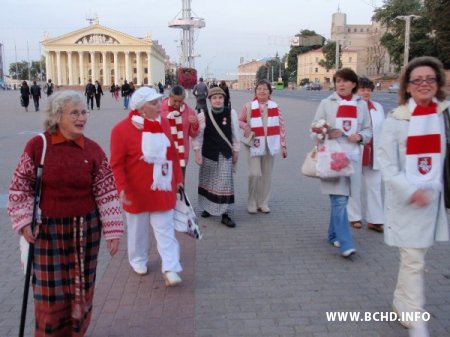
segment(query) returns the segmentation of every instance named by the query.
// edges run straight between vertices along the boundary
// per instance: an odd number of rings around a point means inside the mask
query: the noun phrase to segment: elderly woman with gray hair
[[[179,261],[179,245],[175,236],[173,215],[178,187],[183,186],[183,177],[179,161],[178,153],[172,140],[169,121],[161,118],[161,95],[151,88],[141,87],[132,95],[130,103],[131,110],[128,116],[113,128],[111,136],[111,163],[120,197],[122,201],[126,216],[128,232],[128,254],[129,262],[134,272],[141,276],[148,272],[148,261],[150,229],[152,225],[157,244],[157,248],[162,260],[162,273],[167,286],[174,286],[180,283],[181,279],[177,273],[181,272],[182,268]]]
[[[35,136],[27,144],[14,173],[9,192],[8,212],[11,218],[14,231],[21,235],[30,243],[34,244],[32,272],[35,312],[35,336],[83,336],[87,329],[91,318],[98,253],[102,229],[106,239],[109,252],[112,256],[118,251],[119,239],[123,233],[123,223],[119,199],[112,172],[105,154],[98,144],[83,135],[88,117],[83,97],[75,91],[62,91],[50,97],[44,123],[45,131],[43,137]],[[40,203],[40,216],[34,234],[31,229],[37,169],[44,150],[45,152]]]

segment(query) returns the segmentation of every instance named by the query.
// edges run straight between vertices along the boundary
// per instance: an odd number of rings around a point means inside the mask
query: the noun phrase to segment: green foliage
[[[288,79],[288,76],[285,70],[284,62],[280,60],[277,53],[275,57],[269,60],[262,66],[257,70],[256,77],[257,82],[263,79],[265,79],[271,82],[277,81],[280,76],[280,67],[281,69],[281,77],[286,87]],[[273,74],[272,72],[273,69]]]
[[[327,71],[331,69],[336,68],[336,42],[332,41],[327,41],[327,42],[322,48],[323,54],[325,58],[319,61],[319,65],[325,68]],[[343,67],[342,66],[341,56],[342,54],[342,49],[340,45],[339,47],[339,68]]]
[[[397,18],[398,16],[417,15],[421,17],[412,20],[410,36],[410,42],[409,59],[420,56],[426,55],[433,56],[437,56],[437,49],[436,40],[431,36],[430,32],[431,20],[428,12],[420,0],[385,0],[383,6],[375,10],[373,20],[380,22],[388,28],[387,32],[382,36],[381,41],[382,45],[387,49],[393,62],[399,70],[403,64],[405,32],[405,21]]]
[[[287,55],[287,66],[286,70],[288,77],[288,81],[293,82],[297,82],[298,54],[302,54],[322,46],[325,40],[322,36],[322,45],[304,46],[292,46],[289,51]],[[308,30],[304,29],[306,30],[301,30],[299,34],[296,34],[296,36],[301,37],[307,37],[318,36],[314,30]]]
[[[19,62],[15,63],[11,63],[9,67],[9,75],[15,79],[22,80],[33,80],[41,78],[41,72],[44,77],[45,71],[45,64],[43,56],[40,61],[31,61],[31,68],[28,62],[23,60]],[[30,67],[30,72],[29,70]]]

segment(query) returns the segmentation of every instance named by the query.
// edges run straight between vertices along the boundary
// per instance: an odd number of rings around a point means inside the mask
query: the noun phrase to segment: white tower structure
[[[169,22],[169,27],[182,29],[181,54],[181,64],[186,67],[194,68],[195,66],[194,58],[201,55],[194,55],[194,33],[195,29],[199,29],[205,27],[205,21],[201,18],[197,18],[192,16],[191,4],[191,0],[182,0],[182,17],[178,19],[175,19]]]

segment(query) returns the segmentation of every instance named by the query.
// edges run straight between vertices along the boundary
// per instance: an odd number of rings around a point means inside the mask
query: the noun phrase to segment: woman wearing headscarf
[[[221,222],[228,227],[235,227],[235,223],[230,216],[234,202],[234,192],[233,167],[237,162],[240,145],[239,140],[239,126],[236,112],[228,107],[224,105],[225,94],[222,89],[217,86],[209,90],[208,97],[210,101],[211,107],[210,111],[203,112],[198,115],[200,126],[200,130],[199,134],[193,141],[193,146],[195,153],[196,163],[200,165],[198,195],[199,206],[203,211],[201,217],[209,217],[210,215],[221,216]]]
[[[425,254],[435,241],[449,241],[448,225],[443,192],[443,165],[446,154],[446,140],[444,116],[449,111],[450,103],[445,100],[445,75],[442,64],[439,60],[431,57],[420,57],[412,60],[404,69],[400,78],[399,99],[400,106],[390,113],[384,124],[378,156],[386,192],[385,197],[386,220],[385,227],[385,241],[388,245],[398,247],[400,254],[400,263],[397,284],[394,293],[393,308],[399,315],[407,313],[418,313],[419,317],[423,317],[425,301],[424,280]],[[425,337],[429,336],[426,322],[422,319],[416,321],[403,321],[404,326],[410,327],[410,337]]]
[[[253,100],[245,104],[239,116],[239,125],[243,132],[244,137],[248,137],[254,135],[251,146],[245,146],[249,162],[248,199],[248,212],[255,215],[258,211],[264,213],[270,213],[269,202],[271,192],[272,174],[275,156],[280,152],[283,158],[287,158],[286,138],[286,134],[284,126],[284,119],[277,103],[270,98],[272,91],[271,84],[265,80],[261,80],[256,84],[255,91],[255,96]]]
[[[128,116],[114,127],[111,134],[111,165],[125,212],[128,231],[128,256],[131,267],[137,274],[142,275],[147,273],[147,267],[149,250],[150,226],[152,227],[156,240],[157,248],[162,260],[162,273],[167,286],[174,286],[182,282],[178,274],[182,269],[179,259],[179,245],[175,235],[173,215],[178,187],[182,186],[183,178],[175,145],[171,139],[170,126],[166,119],[161,119],[161,96],[154,88],[142,87],[134,92],[130,101],[131,110]]]
[[[349,227],[349,217],[347,211],[347,207],[349,195],[360,193],[361,173],[360,144],[365,144],[369,142],[372,136],[367,108],[367,104],[359,96],[355,95],[358,85],[358,77],[354,71],[349,68],[344,68],[337,71],[333,78],[335,93],[322,100],[315,114],[314,121],[325,120],[330,127],[327,135],[327,139],[334,139],[345,149],[355,171],[350,177],[340,177],[333,179],[320,179],[322,194],[328,194],[330,198],[331,208],[330,221],[328,231],[328,240],[330,244],[340,248],[340,252],[343,257],[348,257],[356,253],[355,247]]]
[[[120,203],[112,172],[105,154],[98,144],[83,135],[88,117],[83,97],[75,91],[62,91],[49,97],[49,102],[44,122],[46,145],[40,202],[40,215],[37,228],[33,234],[31,228],[37,168],[40,162],[44,147],[43,139],[39,136],[34,137],[27,143],[10,185],[8,211],[15,231],[20,234],[30,243],[34,243],[32,272],[33,276],[32,280],[35,310],[35,336],[68,337],[77,337],[84,336],[91,318],[97,263],[101,233],[105,236],[109,252],[112,256],[118,251],[119,239],[123,234],[123,223]]]

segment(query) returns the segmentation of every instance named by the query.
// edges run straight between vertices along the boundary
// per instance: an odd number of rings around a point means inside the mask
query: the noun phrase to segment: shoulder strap
[[[228,139],[217,124],[213,116],[212,115],[211,109],[208,109],[208,113],[211,121],[216,130],[219,134],[229,146],[231,149],[232,151],[233,149],[232,145]]]
[[[446,140],[447,144],[450,144],[450,113],[448,108],[447,108],[443,111],[445,128]]]
[[[42,167],[44,163],[46,152],[47,145],[47,141],[44,133],[40,133],[39,136],[42,138],[43,142],[43,148],[41,156],[41,158],[39,166],[41,166]]]

